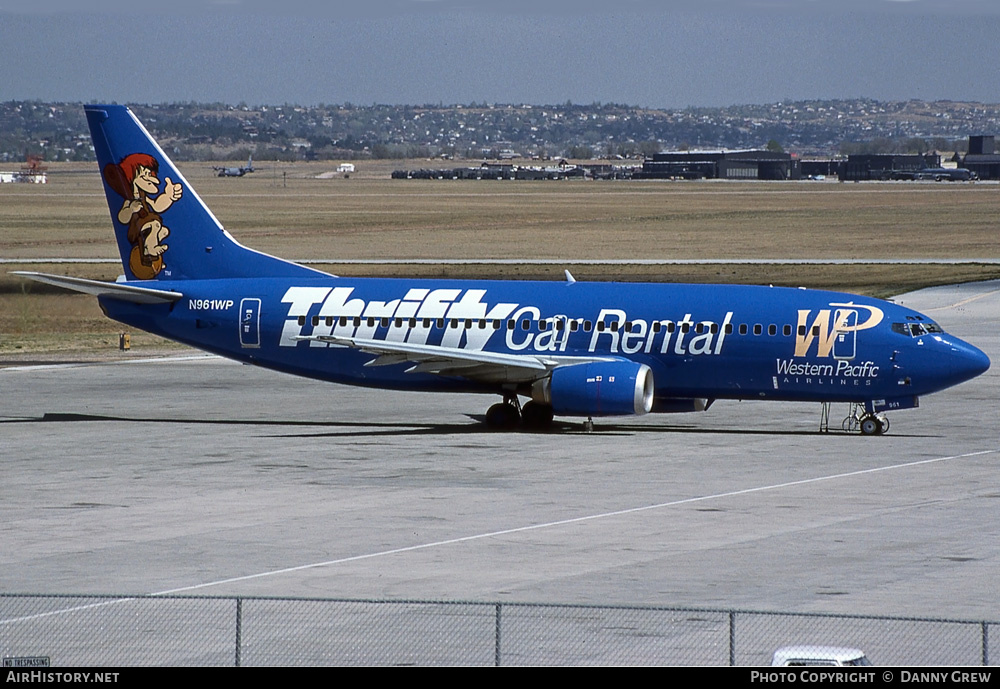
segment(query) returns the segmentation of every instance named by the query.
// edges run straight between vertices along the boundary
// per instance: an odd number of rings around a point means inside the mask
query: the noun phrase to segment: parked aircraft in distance
[[[974,181],[978,180],[978,175],[966,168],[946,168],[939,167],[935,168],[924,168],[919,170],[897,171],[892,173],[891,178],[895,180],[906,180],[961,181]]]
[[[589,417],[706,410],[718,399],[854,402],[863,406],[856,419],[862,433],[875,436],[886,429],[885,411],[916,407],[920,396],[942,390],[983,373],[991,363],[982,351],[946,333],[928,317],[897,304],[856,295],[803,289],[721,285],[577,283],[567,271],[565,282],[423,280],[338,277],[243,247],[222,226],[133,114],[124,106],[94,105],[86,108],[125,275],[114,283],[36,273],[19,273],[33,279],[98,296],[103,313],[123,323],[243,362],[316,379],[381,388],[489,393],[503,398],[485,413],[491,428],[547,428],[555,415]]]
[[[255,171],[252,161],[252,156],[249,156],[246,166],[238,167],[213,167],[213,170],[217,171],[219,177],[241,177],[247,174]]]
[[[926,168],[918,171],[916,179],[940,181],[974,181],[978,179],[978,175],[966,168]]]

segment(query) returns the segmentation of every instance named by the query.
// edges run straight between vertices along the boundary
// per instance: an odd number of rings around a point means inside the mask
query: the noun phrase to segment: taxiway
[[[0,455],[3,459],[0,576],[4,593],[180,593],[676,605],[996,619],[1000,549],[1000,282],[922,290],[899,299],[987,352],[995,366],[979,379],[922,400],[920,409],[891,414],[891,432],[882,438],[818,432],[820,405],[719,402],[707,413],[604,420],[589,434],[575,420],[548,434],[486,432],[479,422],[492,397],[398,393],[346,387],[294,378],[201,355],[83,365],[0,368]],[[848,407],[834,405],[831,425],[837,428]]]

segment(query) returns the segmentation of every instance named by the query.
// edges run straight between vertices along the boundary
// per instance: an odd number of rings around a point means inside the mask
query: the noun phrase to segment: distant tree
[[[664,147],[660,141],[644,141],[639,144],[639,151],[643,156],[650,157],[662,151]]]
[[[770,152],[781,153],[785,152],[783,148],[779,142],[774,139],[770,139],[766,145],[766,150]]]

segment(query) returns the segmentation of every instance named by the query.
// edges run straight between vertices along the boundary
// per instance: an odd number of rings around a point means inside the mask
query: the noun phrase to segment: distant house
[[[337,171],[338,173],[349,174],[355,172],[355,165],[351,163],[342,163],[338,166]]]

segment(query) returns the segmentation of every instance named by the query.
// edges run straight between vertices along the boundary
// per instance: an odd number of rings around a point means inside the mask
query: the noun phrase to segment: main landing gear
[[[504,396],[504,401],[493,405],[487,411],[485,420],[487,427],[491,430],[514,430],[520,425],[529,430],[545,430],[551,427],[553,419],[553,410],[551,406],[532,401],[527,402],[522,408],[515,393]]]

